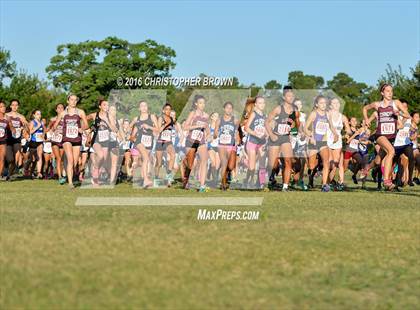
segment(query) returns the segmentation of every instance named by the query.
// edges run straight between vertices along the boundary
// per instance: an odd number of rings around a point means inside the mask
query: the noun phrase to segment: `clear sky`
[[[384,73],[388,63],[395,67],[401,65],[406,74],[420,58],[420,1],[235,1],[155,1],[151,2],[137,1],[10,1],[0,0],[0,44],[10,51],[19,67],[46,79],[45,69],[59,44],[89,40],[100,40],[108,36],[115,36],[134,42],[140,42],[150,38],[173,48],[177,52],[174,76],[195,76],[201,73],[217,76],[237,76],[243,84],[254,82],[260,85],[273,78],[285,84],[289,70],[301,70],[308,74],[317,74],[329,79],[338,72],[346,72],[358,81],[375,84],[380,75]]]

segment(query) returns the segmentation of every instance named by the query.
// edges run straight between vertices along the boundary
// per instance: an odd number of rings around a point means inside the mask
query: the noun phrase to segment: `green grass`
[[[201,196],[218,196],[225,195],[245,197],[264,196],[262,207],[224,207],[225,210],[260,210],[261,218],[257,221],[196,221],[198,207],[74,207],[77,196],[159,196],[188,195],[196,197],[201,195],[193,191],[169,190],[138,190],[126,185],[119,185],[113,190],[70,190],[51,181],[18,181],[0,184],[1,224],[1,285],[0,308],[60,309],[185,308],[326,309],[344,308],[349,309],[386,308],[409,309],[420,308],[420,272],[419,268],[420,240],[420,187],[400,193],[368,192],[357,190],[344,193],[296,192],[286,193],[233,191],[226,193],[214,190]]]

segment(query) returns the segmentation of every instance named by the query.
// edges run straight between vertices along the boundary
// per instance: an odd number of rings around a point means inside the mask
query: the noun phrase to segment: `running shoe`
[[[357,186],[358,182],[357,178],[355,174],[353,174],[352,177],[352,179],[355,185],[356,184]]]
[[[413,182],[418,185],[420,185],[420,179],[416,177],[414,179],[413,177]]]
[[[324,192],[329,192],[330,190],[330,186],[327,184],[323,185],[322,186],[321,191]]]
[[[298,182],[298,186],[302,189],[300,190],[307,191],[308,189],[308,188],[305,184],[303,180],[299,180]]]
[[[201,193],[208,192],[208,188],[207,190],[206,186],[200,186],[199,190],[197,191]]]

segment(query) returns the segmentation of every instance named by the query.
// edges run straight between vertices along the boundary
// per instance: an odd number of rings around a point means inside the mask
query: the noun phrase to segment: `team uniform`
[[[154,125],[150,114],[148,114],[148,118],[145,120],[141,120],[139,116],[138,119],[135,124],[135,127],[137,127],[137,134],[135,144],[136,146],[140,144],[144,146],[147,150],[152,150],[154,143],[154,139],[153,130],[151,129],[146,129],[142,128],[143,123],[153,127]]]
[[[290,115],[286,112],[283,106],[279,106],[281,110],[274,120],[275,122],[275,126],[272,132],[278,137],[276,141],[273,141],[270,137],[268,141],[268,146],[279,146],[285,143],[291,143],[291,139],[290,135],[291,133],[292,127],[296,120],[296,113],[294,110]]]
[[[196,148],[196,149],[202,145],[206,145],[205,134],[205,128],[198,128],[190,130],[189,130],[187,135],[186,142],[186,147],[189,148]],[[206,126],[208,122],[208,118],[203,116],[197,115],[196,114],[193,118],[192,122],[192,126],[201,126],[205,127]]]
[[[314,121],[313,122],[312,127],[313,125],[313,136],[315,141],[315,145],[311,143],[308,144],[308,149],[311,150],[320,150],[323,148],[328,146],[327,138],[329,125],[327,114],[322,115],[317,112],[316,111],[316,116]]]
[[[8,126],[9,126],[7,118],[6,117],[2,119],[0,119],[0,145],[5,145],[7,144],[8,136]]]
[[[62,141],[64,145],[64,143],[69,143],[73,146],[81,146],[82,142],[82,135],[79,131],[81,128],[81,118],[79,114],[79,109],[76,108],[76,113],[72,115],[68,114],[68,110],[67,107],[64,113],[65,113],[63,119],[63,137]]]
[[[156,151],[166,151],[166,150],[169,145],[173,145],[172,138],[174,127],[174,122],[172,118],[171,117],[171,121],[159,134],[156,144]],[[162,119],[162,126],[165,125],[165,121],[163,116]]]
[[[33,127],[35,128],[41,125],[36,131],[32,133],[30,139],[29,144],[29,148],[32,149],[37,149],[38,146],[44,143],[44,126],[42,123],[35,120],[32,120]]]
[[[93,127],[94,127],[93,144],[98,144],[103,148],[108,148],[110,143],[110,127],[107,121],[104,119],[100,117],[99,112],[97,112],[95,116],[95,119]]]
[[[386,137],[391,143],[394,143],[396,137],[397,129],[397,116],[394,111],[398,111],[395,104],[393,100],[392,103],[386,107],[383,107],[383,101],[381,101],[379,106],[377,109],[377,115],[378,113],[377,119],[376,140],[382,136]]]
[[[249,128],[259,134],[261,134],[262,138],[249,134],[248,139],[246,145],[246,149],[249,150],[253,150],[257,151],[258,150],[265,145],[266,141],[266,138],[262,135],[264,134],[265,136],[266,132],[265,125],[266,117],[265,115],[254,112],[255,116],[252,122],[249,126]]]
[[[63,119],[61,119],[56,128],[52,134],[51,138],[51,142],[53,146],[56,146],[61,149],[63,146],[62,147],[63,137],[63,128],[64,124]]]
[[[218,136],[218,147],[220,148],[227,149],[225,150],[229,152],[233,151],[236,151],[235,135],[236,129],[235,121],[234,116],[230,116],[232,117],[227,121],[225,121],[224,117],[222,117],[220,122]]]
[[[332,124],[338,136],[338,140],[334,143],[334,135],[331,129],[328,126],[328,133],[327,144],[329,148],[333,150],[340,149],[342,148],[342,135],[341,133],[344,127],[343,120],[343,116],[340,112],[337,120],[332,119]]]

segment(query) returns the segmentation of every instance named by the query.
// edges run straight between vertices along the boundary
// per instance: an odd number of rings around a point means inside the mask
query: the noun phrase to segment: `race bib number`
[[[169,130],[164,130],[161,134],[161,140],[164,141],[171,141],[172,135],[171,131]]]
[[[349,143],[350,148],[354,149],[358,149],[359,141],[355,139],[353,139],[352,141],[351,139],[350,145]]]
[[[255,127],[255,132],[256,132],[258,137],[263,137],[265,135],[266,131],[264,126],[260,125]]]
[[[192,131],[191,137],[194,141],[195,140],[201,141],[204,135],[203,131],[196,129]]]
[[[22,132],[21,128],[15,128],[15,133],[12,133],[12,137],[16,139],[20,138],[21,136],[21,130]]]
[[[409,135],[409,131],[405,130],[400,130],[398,133],[399,137],[403,139],[405,139],[409,138],[410,134]]]
[[[325,135],[327,131],[328,127],[328,123],[324,122],[318,122],[315,129],[315,133],[319,135]]]
[[[382,123],[381,126],[381,134],[386,134],[384,135],[390,134],[394,134],[395,132],[395,123]]]
[[[0,138],[3,138],[5,135],[5,129],[2,127],[0,127]]]
[[[62,142],[62,138],[63,138],[62,134],[58,133],[53,133],[51,140],[56,143],[60,143]]]
[[[44,134],[42,133],[35,133],[35,141],[38,142],[42,142],[43,140]]]
[[[109,131],[107,130],[99,130],[98,133],[98,141],[101,142],[105,142],[109,140]]]
[[[77,138],[79,133],[77,124],[68,124],[66,127],[66,132],[65,134],[67,138]]]
[[[221,134],[219,140],[220,143],[223,144],[231,144],[232,140],[232,136],[229,134]]]
[[[150,147],[152,144],[152,136],[148,135],[142,135],[141,140],[141,144],[142,144],[146,147]]]
[[[51,142],[45,142],[43,146],[43,151],[47,153],[51,153],[52,151],[52,147]]]
[[[289,134],[291,128],[289,124],[278,124],[277,129],[277,133],[280,135],[285,135]]]

